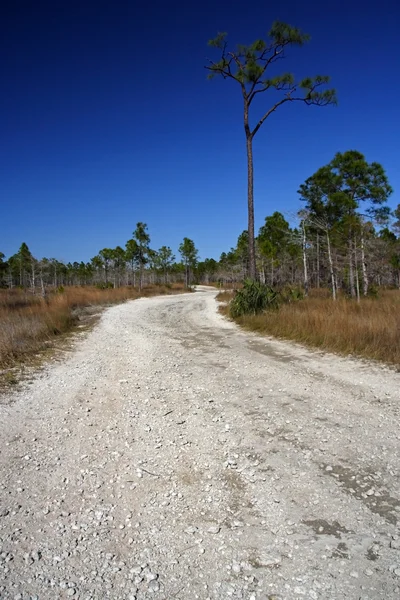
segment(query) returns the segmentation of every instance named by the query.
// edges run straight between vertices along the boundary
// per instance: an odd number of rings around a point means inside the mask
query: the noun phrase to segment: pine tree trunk
[[[260,280],[262,284],[266,284],[265,269],[263,261],[261,265],[260,276]]]
[[[40,280],[41,290],[42,298],[45,299],[46,297],[46,290],[44,284],[43,276],[43,272],[41,268],[40,273]]]
[[[31,280],[32,290],[33,294],[35,294],[35,288],[36,284],[35,277],[35,266],[33,261],[32,259],[31,268],[32,276]]]
[[[133,287],[135,284],[134,266],[134,264],[133,259],[131,262],[131,266],[132,282]]]
[[[332,256],[331,250],[330,239],[328,231],[326,233],[327,242],[328,258],[331,280],[332,292],[332,296],[333,300],[336,300],[336,287],[334,271]]]
[[[356,243],[354,243],[354,256],[355,274],[355,278],[356,294],[357,302],[360,302],[360,288],[359,284],[358,267],[357,254],[357,250]]]
[[[355,282],[354,275],[353,252],[353,246],[352,233],[350,229],[348,240],[348,250],[349,272],[349,289],[351,297],[354,298],[356,297]]]
[[[143,290],[142,289],[143,283],[143,264],[144,263],[140,262],[139,283],[139,291]]]
[[[302,225],[303,237],[303,258],[304,280],[304,285],[305,295],[307,298],[308,294],[309,287],[308,280],[307,262],[306,251],[306,242],[307,244],[306,235],[306,230],[303,221]],[[293,278],[292,276],[292,280],[293,282]]]
[[[317,232],[317,242],[316,246],[317,252],[317,276],[316,285],[318,289],[320,286],[320,256],[319,239],[319,235]]]
[[[361,263],[362,267],[363,285],[363,296],[367,296],[368,292],[369,280],[368,282],[367,268],[365,260],[364,235],[362,231],[361,238]]]
[[[248,167],[248,219],[249,265],[249,278],[255,281],[256,277],[255,242],[254,227],[254,179],[253,158],[252,137],[249,133],[246,136],[247,159]]]

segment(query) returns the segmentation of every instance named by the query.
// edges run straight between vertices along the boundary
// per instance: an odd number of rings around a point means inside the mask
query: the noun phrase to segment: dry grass
[[[233,290],[224,290],[226,291],[222,291],[217,294],[216,299],[217,300],[220,302],[230,302],[230,301],[233,297]]]
[[[185,292],[183,285],[179,284],[174,284],[170,286],[148,286],[144,287],[141,294],[135,288],[129,287],[101,290],[94,287],[66,287],[63,293],[51,293],[45,301],[42,298],[20,290],[0,290],[0,367],[12,366],[16,361],[27,357],[47,347],[57,336],[70,330],[79,321],[79,314],[89,307],[108,305],[142,297]]]
[[[245,328],[278,337],[293,340],[329,351],[360,356],[365,358],[374,359],[400,366],[400,290],[383,290],[377,299],[365,298],[359,303],[341,297],[334,303],[325,292],[319,290],[306,299],[281,306],[278,310],[254,316],[238,317],[237,322]]]
[[[229,290],[234,291],[243,287],[243,283],[241,282],[222,282],[224,283],[217,281],[219,282],[211,282],[207,284],[203,284],[201,285],[206,285],[220,289],[221,291],[225,291]]]

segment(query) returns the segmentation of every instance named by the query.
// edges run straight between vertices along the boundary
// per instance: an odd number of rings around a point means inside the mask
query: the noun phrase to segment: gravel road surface
[[[75,337],[72,350],[46,368],[18,391],[0,397],[0,599],[160,599],[329,600],[336,599],[389,600],[400,599],[400,439],[399,416],[400,375],[386,367],[311,351],[295,345],[244,333],[217,313],[216,291],[199,288],[197,293],[132,301],[106,310],[91,333]]]

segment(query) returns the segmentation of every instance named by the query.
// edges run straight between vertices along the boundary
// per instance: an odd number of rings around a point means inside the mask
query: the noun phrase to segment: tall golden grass
[[[373,359],[400,366],[400,290],[382,290],[377,298],[363,298],[358,302],[342,297],[333,302],[327,292],[314,290],[309,297],[299,301],[283,305],[276,311],[267,312],[257,315],[248,315],[237,318],[236,322],[247,329],[281,338],[293,340],[329,351]]]
[[[68,331],[75,325],[81,312],[89,307],[102,306],[123,302],[129,299],[159,295],[180,293],[185,291],[183,284],[173,284],[169,286],[158,286],[154,285],[143,287],[141,294],[137,289],[130,287],[125,287],[101,290],[94,287],[66,287],[62,293],[52,292],[46,299],[18,289],[8,290],[0,290],[0,366],[4,367],[12,365],[17,360],[39,351],[45,347],[59,335]]]
[[[218,294],[216,297],[218,301],[222,302],[229,303],[230,301],[233,297],[234,290],[230,289],[226,290],[224,290],[218,293]]]
[[[244,283],[240,282],[222,282],[224,283],[218,282],[211,282],[207,285],[221,289],[223,291],[230,290],[234,291],[242,288]]]

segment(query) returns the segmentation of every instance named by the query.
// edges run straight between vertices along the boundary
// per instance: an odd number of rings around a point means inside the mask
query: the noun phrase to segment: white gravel
[[[0,398],[0,599],[163,599],[328,600],[337,599],[388,600],[400,598],[400,455],[399,403],[400,375],[385,367],[310,351],[298,346],[246,334],[216,313],[215,291],[201,289],[195,294],[139,300],[108,309],[92,332],[76,339],[72,353],[51,364],[21,391]]]

